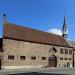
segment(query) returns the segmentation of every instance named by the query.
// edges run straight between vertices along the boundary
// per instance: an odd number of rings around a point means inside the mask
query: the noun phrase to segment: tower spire
[[[62,31],[62,38],[63,36],[66,40],[67,39],[68,31],[67,22],[66,21],[66,17],[64,15],[64,21]]]
[[[3,17],[3,23],[7,22],[6,21],[6,14],[4,12]]]

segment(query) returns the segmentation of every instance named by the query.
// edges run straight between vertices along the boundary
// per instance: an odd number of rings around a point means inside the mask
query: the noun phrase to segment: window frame
[[[36,56],[31,56],[31,60],[36,60]]]
[[[44,57],[41,57],[41,60],[46,60],[46,57],[42,56]]]
[[[64,58],[64,60],[69,60],[66,58]]]
[[[68,54],[68,49],[65,49],[65,54]]]
[[[69,60],[72,60],[70,57]]]
[[[60,60],[63,60],[63,57],[60,57]]]
[[[64,54],[64,49],[62,48],[60,48],[60,54]]]
[[[26,60],[26,56],[20,56],[20,60]]]
[[[10,60],[14,60],[14,55],[8,55],[8,59]]]
[[[72,50],[69,50],[69,54],[71,55],[72,54]]]

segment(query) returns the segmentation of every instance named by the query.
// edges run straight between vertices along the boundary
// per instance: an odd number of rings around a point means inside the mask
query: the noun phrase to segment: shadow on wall
[[[33,72],[29,73],[25,73],[15,74],[8,74],[11,75],[69,75],[67,74],[60,74],[48,73],[42,73]]]

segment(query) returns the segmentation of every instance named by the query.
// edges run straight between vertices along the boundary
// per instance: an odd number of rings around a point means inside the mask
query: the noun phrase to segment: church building
[[[67,40],[67,26],[65,17],[64,19],[63,29],[63,33],[62,36],[61,36],[54,34],[38,30],[30,28],[17,25],[16,25],[12,23],[7,22],[6,20],[6,16],[4,13],[3,18],[3,36],[0,40],[0,70],[1,68],[4,69],[9,69],[26,68],[38,68],[55,67],[59,67],[63,68],[64,67],[72,67],[73,65],[73,48],[69,43]]]

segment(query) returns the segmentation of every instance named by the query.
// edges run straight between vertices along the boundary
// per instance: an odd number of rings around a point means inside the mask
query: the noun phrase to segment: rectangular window
[[[41,57],[42,60],[46,60],[46,57]]]
[[[61,60],[63,60],[62,56],[60,59]]]
[[[68,59],[71,60],[71,58]]]
[[[64,60],[67,60],[67,58],[64,58]]]
[[[63,54],[63,50],[64,49],[60,48],[60,53]]]
[[[65,54],[68,54],[68,49],[65,49]]]
[[[35,56],[31,56],[31,60],[36,60],[36,57]]]
[[[14,60],[14,56],[12,55],[8,55],[8,59]]]
[[[20,56],[21,61],[22,60],[25,60],[26,58],[26,56]]]
[[[72,54],[72,50],[69,50],[69,54]]]

